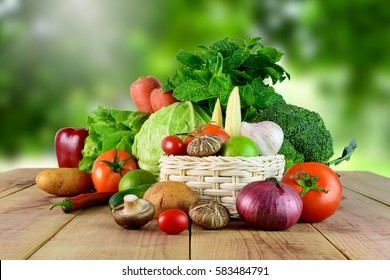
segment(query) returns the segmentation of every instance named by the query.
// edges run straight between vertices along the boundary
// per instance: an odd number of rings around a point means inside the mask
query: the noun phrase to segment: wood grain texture
[[[35,178],[38,173],[45,169],[39,169],[27,168],[25,169],[17,169],[1,173],[0,174],[0,198],[21,190],[25,188],[29,187],[35,184]]]
[[[340,175],[340,179],[344,188],[350,189],[363,195],[380,202],[390,206],[390,178],[378,175],[368,172],[336,172]]]
[[[34,185],[0,199],[0,259],[26,259],[48,241],[70,221],[74,218],[75,214],[65,215],[61,213],[50,212],[49,207],[55,198],[46,194]]]
[[[185,260],[189,258],[189,232],[187,230],[178,235],[168,235],[160,231],[157,227],[156,219],[142,228],[134,230],[125,229],[116,224],[108,207],[104,205],[86,209],[82,214],[77,216],[56,235],[29,259],[44,259],[101,260],[112,260],[141,259],[145,260],[152,259],[164,260],[175,259],[183,259]]]
[[[312,224],[320,232],[349,259],[355,260],[360,259],[366,260],[371,259],[377,260],[390,259],[390,211],[389,207],[381,203],[361,195],[348,189],[344,189],[344,197],[339,208],[333,216],[319,223]]]
[[[265,231],[246,227],[242,221],[231,221],[229,227],[221,230],[213,231],[207,231],[193,225],[191,239],[191,259],[198,259],[205,260],[209,259],[246,260],[253,259],[266,260],[275,260],[290,259],[305,260],[312,259],[316,260],[327,259],[345,259],[345,257],[316,230],[309,224],[303,224],[299,223],[288,229],[283,231]]]

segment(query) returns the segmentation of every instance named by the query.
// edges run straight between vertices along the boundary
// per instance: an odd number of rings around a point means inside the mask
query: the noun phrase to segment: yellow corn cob
[[[216,102],[212,116],[211,121],[212,122],[216,124],[220,127],[223,128],[223,120],[221,107],[219,97]]]
[[[241,117],[240,99],[238,87],[234,87],[229,97],[226,110],[225,125],[225,131],[231,136],[235,136],[240,135]]]

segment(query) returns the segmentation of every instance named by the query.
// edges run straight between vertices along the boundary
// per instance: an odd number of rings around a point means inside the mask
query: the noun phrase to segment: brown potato
[[[36,176],[35,181],[37,186],[44,191],[50,194],[58,196],[73,196],[91,191],[93,188],[93,183],[90,174],[82,171],[76,168],[55,168],[51,169],[47,169],[42,171]]]
[[[188,213],[188,210],[191,204],[198,200],[199,200],[199,195],[184,183],[172,181],[161,181],[152,185],[145,193],[143,198],[151,202],[155,206],[155,211],[154,218],[156,218],[164,211],[170,209],[180,209]]]

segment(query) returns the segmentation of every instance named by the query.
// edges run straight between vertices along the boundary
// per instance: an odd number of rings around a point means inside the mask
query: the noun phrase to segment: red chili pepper
[[[58,206],[61,206],[63,212],[65,213],[69,213],[78,209],[90,206],[107,203],[111,197],[111,196],[115,194],[115,192],[92,192],[90,193],[86,193],[82,194],[72,197],[70,197],[62,201],[55,203],[53,203],[49,208],[51,211],[54,207]]]
[[[77,168],[79,162],[83,157],[81,152],[84,147],[84,142],[89,133],[87,129],[83,128],[74,128],[69,127],[58,130],[55,136],[55,148],[59,167],[66,167]]]

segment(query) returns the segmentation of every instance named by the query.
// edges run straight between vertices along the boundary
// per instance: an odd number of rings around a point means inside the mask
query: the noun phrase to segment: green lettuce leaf
[[[112,149],[125,150],[131,154],[135,135],[139,132],[143,124],[148,118],[150,114],[136,111],[124,111],[111,109],[100,105],[96,110],[92,111],[87,118],[87,122],[89,134],[84,143],[84,148],[82,152],[83,158],[79,163],[79,169],[84,171],[90,173],[94,162],[99,155],[104,152]]]

